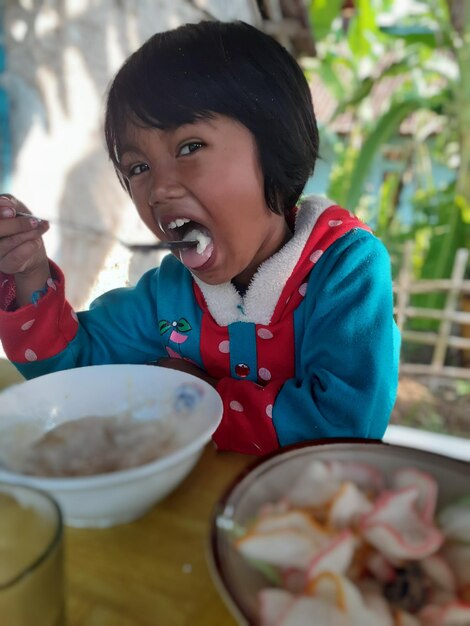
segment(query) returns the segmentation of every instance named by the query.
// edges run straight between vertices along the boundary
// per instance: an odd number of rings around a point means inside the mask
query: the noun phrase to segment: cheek
[[[219,156],[211,164],[210,170],[205,163],[205,169],[194,177],[193,184],[206,193],[211,194],[213,198],[223,202],[236,201],[237,198],[245,203],[265,203],[264,194],[264,176],[256,154],[252,151],[240,150],[235,154],[227,148],[226,155]]]
[[[147,202],[143,201],[138,194],[131,194],[131,198],[139,216],[142,221],[146,226],[150,230],[159,237],[163,234],[158,226],[157,222],[155,220],[151,209]]]
[[[205,205],[212,208],[212,219],[225,231],[232,233],[234,229],[244,233],[244,237],[250,237],[250,224],[264,223],[269,210],[266,205],[264,194],[264,188],[258,184],[253,174],[245,171],[243,176],[232,176],[230,171],[228,176],[223,173],[213,180],[217,181],[211,185],[209,192],[203,192],[206,197]]]
[[[228,171],[222,172],[219,176],[220,183],[231,187],[237,195],[241,195],[254,200],[259,200],[264,197],[264,181],[263,176],[256,164],[244,163],[239,163]]]
[[[133,203],[141,219],[145,222],[148,220],[150,212],[150,208],[147,204],[142,202],[137,195],[133,194],[131,197]]]

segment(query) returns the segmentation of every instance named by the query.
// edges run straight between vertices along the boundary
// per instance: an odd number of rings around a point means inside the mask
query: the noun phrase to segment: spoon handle
[[[198,242],[196,241],[184,241],[160,241],[155,243],[147,244],[130,244],[122,242],[121,243],[130,250],[136,252],[144,252],[156,250],[163,250],[167,249],[169,250],[191,248],[197,246]]]
[[[95,233],[120,242],[119,243],[128,249],[133,252],[148,252],[158,250],[169,250],[191,248],[197,246],[198,242],[196,241],[184,241],[180,240],[176,241],[160,241],[148,244],[134,244],[128,243],[119,239],[114,236],[99,232]],[[16,211],[16,217],[36,218],[39,222],[44,220],[31,214],[19,211]],[[73,228],[86,231],[93,234],[94,230],[81,225],[73,225]],[[69,226],[66,223],[65,226]]]

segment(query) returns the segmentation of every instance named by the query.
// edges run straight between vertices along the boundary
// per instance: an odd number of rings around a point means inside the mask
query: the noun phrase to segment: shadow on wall
[[[27,89],[31,89],[37,96],[42,113],[39,121],[47,132],[52,132],[57,122],[55,118],[58,111],[50,106],[52,96],[63,117],[70,117],[76,103],[71,102],[70,83],[73,79],[67,60],[68,51],[72,49],[79,55],[82,72],[90,82],[97,97],[101,99],[107,84],[123,58],[127,57],[145,36],[140,19],[135,19],[124,7],[131,2],[115,2],[108,0],[94,2],[82,1],[82,11],[72,10],[74,3],[69,0],[58,0],[51,2],[20,3],[16,0],[6,0],[4,9],[8,30],[6,34],[10,58],[10,83],[13,99],[16,94],[16,82],[24,82]],[[37,110],[21,101],[13,100],[13,118],[21,109],[22,119],[18,126],[14,125],[15,152],[19,153],[31,128],[38,119]],[[46,93],[43,72],[53,77],[54,94]],[[153,22],[158,29],[159,23],[158,19]],[[113,38],[115,42],[115,50],[113,50]]]
[[[74,269],[75,276],[79,273],[79,280],[67,281],[67,296],[71,302],[83,302],[96,280],[97,276],[114,244],[112,239],[95,235],[91,228],[97,231],[113,233],[121,222],[123,210],[122,203],[128,197],[118,184],[114,185],[107,179],[112,166],[102,159],[102,150],[96,149],[79,162],[67,175],[67,182],[59,203],[61,208],[58,227],[61,243],[56,260],[61,267]],[[69,220],[72,212],[74,221]],[[77,190],[81,191],[77,198]],[[86,247],[86,256],[83,255]],[[72,227],[76,224],[77,228]]]

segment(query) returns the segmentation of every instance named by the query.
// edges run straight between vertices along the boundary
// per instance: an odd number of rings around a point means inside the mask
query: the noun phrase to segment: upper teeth
[[[178,228],[190,222],[191,220],[187,218],[177,218],[176,220],[172,221],[167,225],[168,229],[173,229]]]

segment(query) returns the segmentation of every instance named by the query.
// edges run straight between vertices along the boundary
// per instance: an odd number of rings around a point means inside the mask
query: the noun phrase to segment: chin
[[[227,275],[222,275],[219,273],[213,273],[209,271],[202,271],[198,272],[197,269],[191,272],[200,280],[205,283],[209,285],[220,285],[232,281],[234,277]]]
[[[211,277],[203,275],[198,274],[197,272],[193,272],[197,278],[206,284],[211,285],[218,285],[230,282],[230,278],[226,279],[222,279],[215,277]]]

